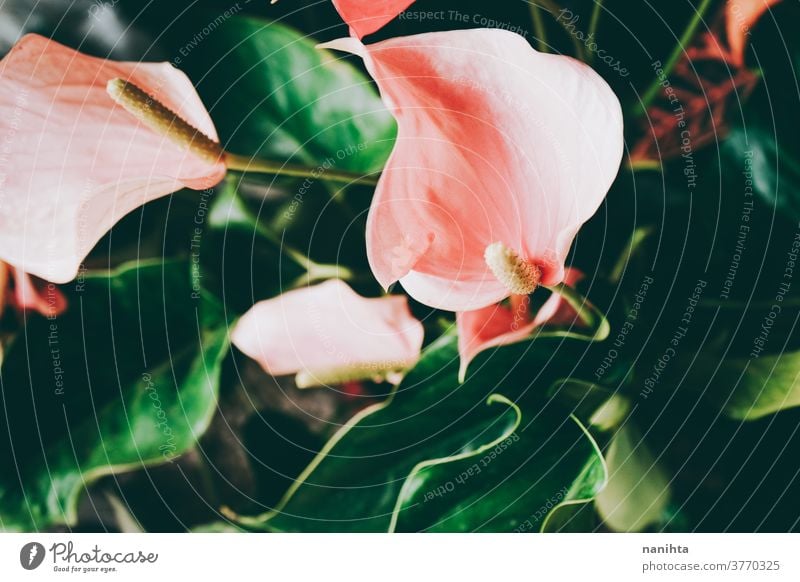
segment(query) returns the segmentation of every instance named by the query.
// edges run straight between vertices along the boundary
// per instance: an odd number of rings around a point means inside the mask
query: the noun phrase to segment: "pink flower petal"
[[[410,313],[405,296],[396,296],[368,299],[359,296],[342,281],[331,280],[319,285],[287,292],[275,298],[257,303],[239,321],[232,334],[232,341],[237,348],[260,364],[267,373],[274,375],[298,374],[298,383],[301,387],[381,376],[388,372],[412,366],[418,359],[423,339],[423,326]]]
[[[184,187],[203,189],[215,185],[225,175],[224,163],[210,164],[149,129],[112,100],[106,91],[107,81],[118,77],[131,81],[213,139],[218,139],[212,121],[187,77],[168,63],[119,63],[90,57],[37,35],[25,35],[0,63],[0,133],[7,141],[10,153],[0,161],[0,258],[32,274],[57,283],[73,279],[83,259],[102,236],[126,214],[145,203]]]
[[[534,316],[530,311],[530,300],[528,296],[512,296],[512,306],[495,304],[477,310],[457,313],[456,318],[458,333],[458,343],[460,358],[460,378],[464,378],[469,363],[481,352],[490,348],[514,343],[525,340],[535,330],[544,325],[567,325],[576,324],[577,312],[558,293],[552,293]],[[578,269],[566,268],[564,283],[572,287],[584,277]]]
[[[367,225],[368,257],[375,276],[385,288],[399,279],[409,293],[421,302],[441,309],[466,311],[486,307],[509,295],[498,283],[484,260],[485,248],[498,241],[541,270],[541,284],[552,285],[563,280],[565,257],[580,226],[595,213],[616,175],[623,149],[622,118],[619,102],[607,84],[589,67],[568,57],[538,53],[522,37],[503,30],[479,29],[434,33],[392,39],[366,46],[353,39],[344,39],[325,45],[361,55],[398,123],[398,140],[377,187]],[[400,270],[395,257],[408,248],[408,241],[430,241],[425,251],[417,252]]]
[[[17,309],[23,312],[30,310],[35,311],[46,317],[53,317],[62,313],[67,308],[67,299],[55,284],[40,280],[34,281],[30,275],[14,267],[14,304]]]
[[[725,7],[725,22],[728,44],[735,59],[735,63],[740,66],[744,65],[745,58],[744,51],[751,31],[764,12],[781,0],[728,0]]]
[[[359,39],[380,29],[412,4],[415,0],[333,0],[334,5],[344,21],[349,25],[351,34]]]

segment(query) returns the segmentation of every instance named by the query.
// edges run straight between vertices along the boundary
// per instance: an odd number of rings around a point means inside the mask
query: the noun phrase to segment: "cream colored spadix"
[[[538,266],[523,259],[514,251],[498,241],[487,246],[484,255],[485,261],[496,278],[507,287],[512,294],[525,295],[532,293],[539,284],[541,277],[541,271]]]
[[[302,370],[295,375],[295,382],[298,388],[310,388],[337,385],[353,381],[373,380],[377,382],[390,381],[401,376],[404,369],[413,365],[414,361],[410,360],[404,363],[398,362],[388,366],[381,364],[357,364],[347,367],[341,367],[315,371]]]
[[[168,138],[181,148],[188,150],[208,162],[214,163],[220,160],[224,153],[219,143],[213,140],[182,118],[169,108],[147,93],[136,85],[121,78],[116,78],[108,81],[106,88],[109,95],[128,112],[152,130]]]

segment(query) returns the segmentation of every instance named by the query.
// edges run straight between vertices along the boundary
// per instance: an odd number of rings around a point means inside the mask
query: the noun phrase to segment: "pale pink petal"
[[[55,284],[40,280],[35,282],[29,274],[14,268],[14,302],[17,309],[23,312],[30,310],[35,311],[47,317],[57,316],[67,308],[67,300],[61,291]]]
[[[468,366],[477,354],[490,348],[519,342],[529,337],[533,331],[544,325],[582,325],[577,319],[577,313],[560,294],[552,293],[533,317],[530,311],[530,299],[526,296],[512,296],[511,306],[495,304],[474,311],[458,312],[456,318],[460,359],[460,377],[463,381]],[[578,269],[566,268],[564,283],[573,286],[584,277]]]
[[[401,279],[404,290],[419,302],[436,308],[454,311],[466,311],[471,309],[476,303],[488,301],[492,304],[497,302],[508,296],[508,290],[490,274],[484,275],[482,279],[470,280],[454,280],[421,273],[411,270]]]
[[[744,53],[748,37],[751,33],[753,28],[764,12],[781,0],[728,0],[725,7],[725,24],[728,43],[736,63],[741,67],[744,63],[745,57]]]
[[[415,0],[333,0],[334,5],[344,21],[349,25],[351,34],[359,39],[380,29],[412,4]]]
[[[212,122],[187,76],[167,63],[119,63],[90,57],[37,35],[26,35],[0,63],[0,133],[6,141],[9,153],[0,162],[0,258],[32,274],[54,282],[71,281],[87,253],[116,222],[138,206],[186,186],[195,189],[209,188],[221,180],[225,172],[224,163],[209,163],[142,125],[106,94],[107,81],[118,77],[131,81],[213,139],[218,139]]]
[[[301,374],[315,384],[334,383],[377,376],[412,365],[418,360],[423,338],[423,326],[410,313],[404,296],[389,296],[373,299],[362,298],[340,280],[331,280],[319,285],[287,292],[275,298],[257,303],[238,322],[232,334],[232,341],[237,348],[258,362],[271,375]]]
[[[616,175],[623,151],[622,118],[619,102],[607,84],[589,67],[568,57],[538,53],[522,37],[503,30],[477,29],[434,33],[393,39],[366,46],[351,38],[326,45],[361,55],[398,123],[397,143],[379,182],[368,219],[367,241],[370,266],[384,288],[399,279],[412,296],[428,305],[451,310],[473,310],[489,305],[510,294],[500,292],[484,259],[485,247],[498,241],[541,269],[543,285],[554,285],[564,278],[564,261],[579,227],[595,213]],[[394,256],[411,241],[431,241],[426,250],[405,265],[409,272],[399,272]]]

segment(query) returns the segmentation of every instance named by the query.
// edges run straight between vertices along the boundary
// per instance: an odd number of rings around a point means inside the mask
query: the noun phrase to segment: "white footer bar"
[[[800,580],[800,537],[789,534],[549,534],[364,535],[357,534],[0,534],[0,580],[90,579],[140,582],[147,577],[166,581],[168,576],[200,575],[203,581],[225,576],[226,580],[318,580],[328,582],[383,582],[442,579],[463,582],[475,580],[671,580]]]

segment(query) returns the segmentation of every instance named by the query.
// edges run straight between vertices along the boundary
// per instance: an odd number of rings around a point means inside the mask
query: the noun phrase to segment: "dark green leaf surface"
[[[200,93],[211,113],[226,149],[241,154],[317,167],[329,162],[335,169],[369,173],[382,168],[393,146],[395,133],[395,124],[367,77],[349,63],[328,51],[317,49],[315,41],[284,25],[257,19],[234,17],[227,21],[204,42],[185,64],[192,71]]]
[[[614,435],[606,455],[609,475],[608,483],[598,495],[596,501],[598,512],[608,527],[614,531],[629,532],[643,531],[649,526],[660,521],[665,513],[670,501],[669,477],[649,449],[638,430],[630,423],[621,427]]]
[[[593,498],[604,483],[605,472],[597,445],[577,420],[558,412],[557,407],[548,407],[531,419],[521,418],[522,423],[510,435],[465,458],[447,462],[438,462],[419,467],[409,479],[401,497],[396,529],[400,531],[483,532],[538,531],[549,512],[568,499],[574,502],[587,501]]]
[[[0,451],[0,526],[7,530],[37,530],[75,522],[77,500],[83,488],[105,474],[166,462],[193,446],[205,429],[216,406],[220,366],[228,348],[227,333],[210,301],[195,297],[186,262],[128,264],[113,273],[90,274],[75,283],[69,311],[58,319],[31,318],[10,349],[2,366],[3,409]]]
[[[458,382],[458,359],[455,338],[447,336],[432,344],[398,388],[393,398],[358,415],[334,437],[273,512],[245,522],[280,531],[376,531],[422,529],[437,524],[442,516],[458,515],[456,520],[431,529],[450,530],[479,529],[509,531],[544,507],[541,518],[565,497],[590,464],[599,460],[596,446],[564,408],[546,404],[546,386],[565,372],[558,362],[547,368],[550,355],[561,345],[585,344],[583,340],[563,337],[563,332],[554,332],[527,343],[481,353],[463,385]],[[433,513],[420,512],[418,502],[440,480],[454,478],[488,454],[496,459],[475,483],[428,506]],[[474,511],[460,511],[463,496],[487,496]],[[485,524],[487,511],[494,513],[500,506],[507,508],[493,523]],[[505,395],[528,402],[519,409]],[[603,479],[593,481],[589,497]],[[513,502],[524,491],[522,504]],[[499,456],[494,449],[499,446],[504,452]],[[509,488],[502,484],[510,475]]]
[[[393,398],[358,415],[336,435],[294,487],[267,524],[269,528],[284,531],[388,531],[397,497],[406,478],[418,462],[429,459],[449,456],[472,451],[505,435],[516,422],[516,412],[505,403],[487,403],[495,385],[478,379],[459,386],[457,379],[457,354],[454,337],[444,337],[429,348],[421,361],[398,388]]]
[[[726,386],[727,392],[716,396],[723,401],[724,411],[732,418],[746,420],[753,420],[782,410],[800,405],[800,352],[787,352],[779,355],[762,356],[756,359],[729,360],[723,364],[719,372],[718,386]]]

